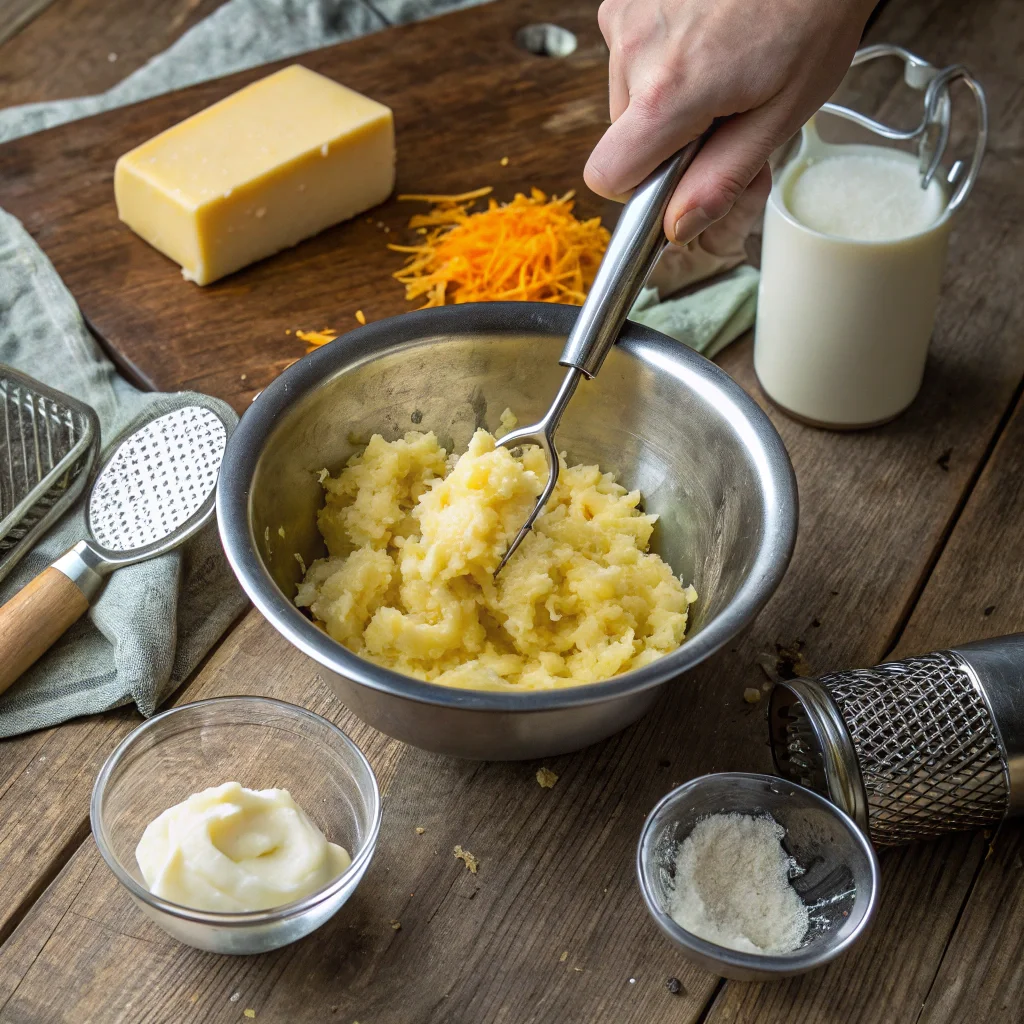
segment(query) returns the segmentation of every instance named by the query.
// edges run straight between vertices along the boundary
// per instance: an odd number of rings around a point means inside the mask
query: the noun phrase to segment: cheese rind
[[[181,265],[184,277],[205,285],[381,203],[393,190],[395,150],[391,109],[301,66],[293,65],[250,85],[157,136],[121,157],[114,170],[115,195],[119,218],[153,246]]]

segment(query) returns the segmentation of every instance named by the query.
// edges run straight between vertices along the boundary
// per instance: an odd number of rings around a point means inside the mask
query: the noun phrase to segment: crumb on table
[[[463,849],[461,845],[454,845],[454,856],[463,861],[466,867],[471,873],[476,874],[478,870],[479,862],[477,858],[470,852]]]

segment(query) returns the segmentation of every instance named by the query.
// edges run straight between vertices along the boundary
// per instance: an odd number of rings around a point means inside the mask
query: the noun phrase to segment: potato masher
[[[550,468],[547,483],[530,514],[508,548],[495,571],[496,576],[507,563],[531,529],[553,492],[558,480],[559,462],[553,436],[561,418],[582,377],[594,378],[619,334],[629,311],[665,245],[662,223],[668,203],[679,182],[710,133],[710,129],[662,164],[638,186],[622,211],[590,290],[567,340],[559,361],[568,371],[549,409],[538,422],[515,430],[499,439],[497,444],[510,449],[535,443],[544,450]]]
[[[213,515],[216,482],[229,431],[228,423],[213,409],[190,404],[150,420],[120,441],[96,474],[88,500],[87,519],[89,538],[72,547],[0,608],[0,693],[30,667],[87,609],[100,588],[103,578],[114,570],[167,552],[195,534]]]

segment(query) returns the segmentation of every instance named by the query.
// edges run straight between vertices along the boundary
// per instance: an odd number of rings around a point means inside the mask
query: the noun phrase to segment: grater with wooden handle
[[[147,422],[120,440],[97,473],[88,499],[87,521],[90,536],[61,556],[0,609],[0,693],[5,690],[52,645],[85,612],[100,589],[104,577],[115,569],[166,553],[196,533],[213,516],[216,481],[231,426],[218,412],[203,405],[185,405]]]

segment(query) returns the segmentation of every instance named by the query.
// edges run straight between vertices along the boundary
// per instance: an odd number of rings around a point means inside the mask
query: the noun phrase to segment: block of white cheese
[[[295,64],[254,83],[158,135],[121,157],[114,168],[115,195],[119,218],[154,247],[181,265],[183,276],[203,286],[381,203],[393,189],[395,154],[393,120],[390,108],[301,66]]]

